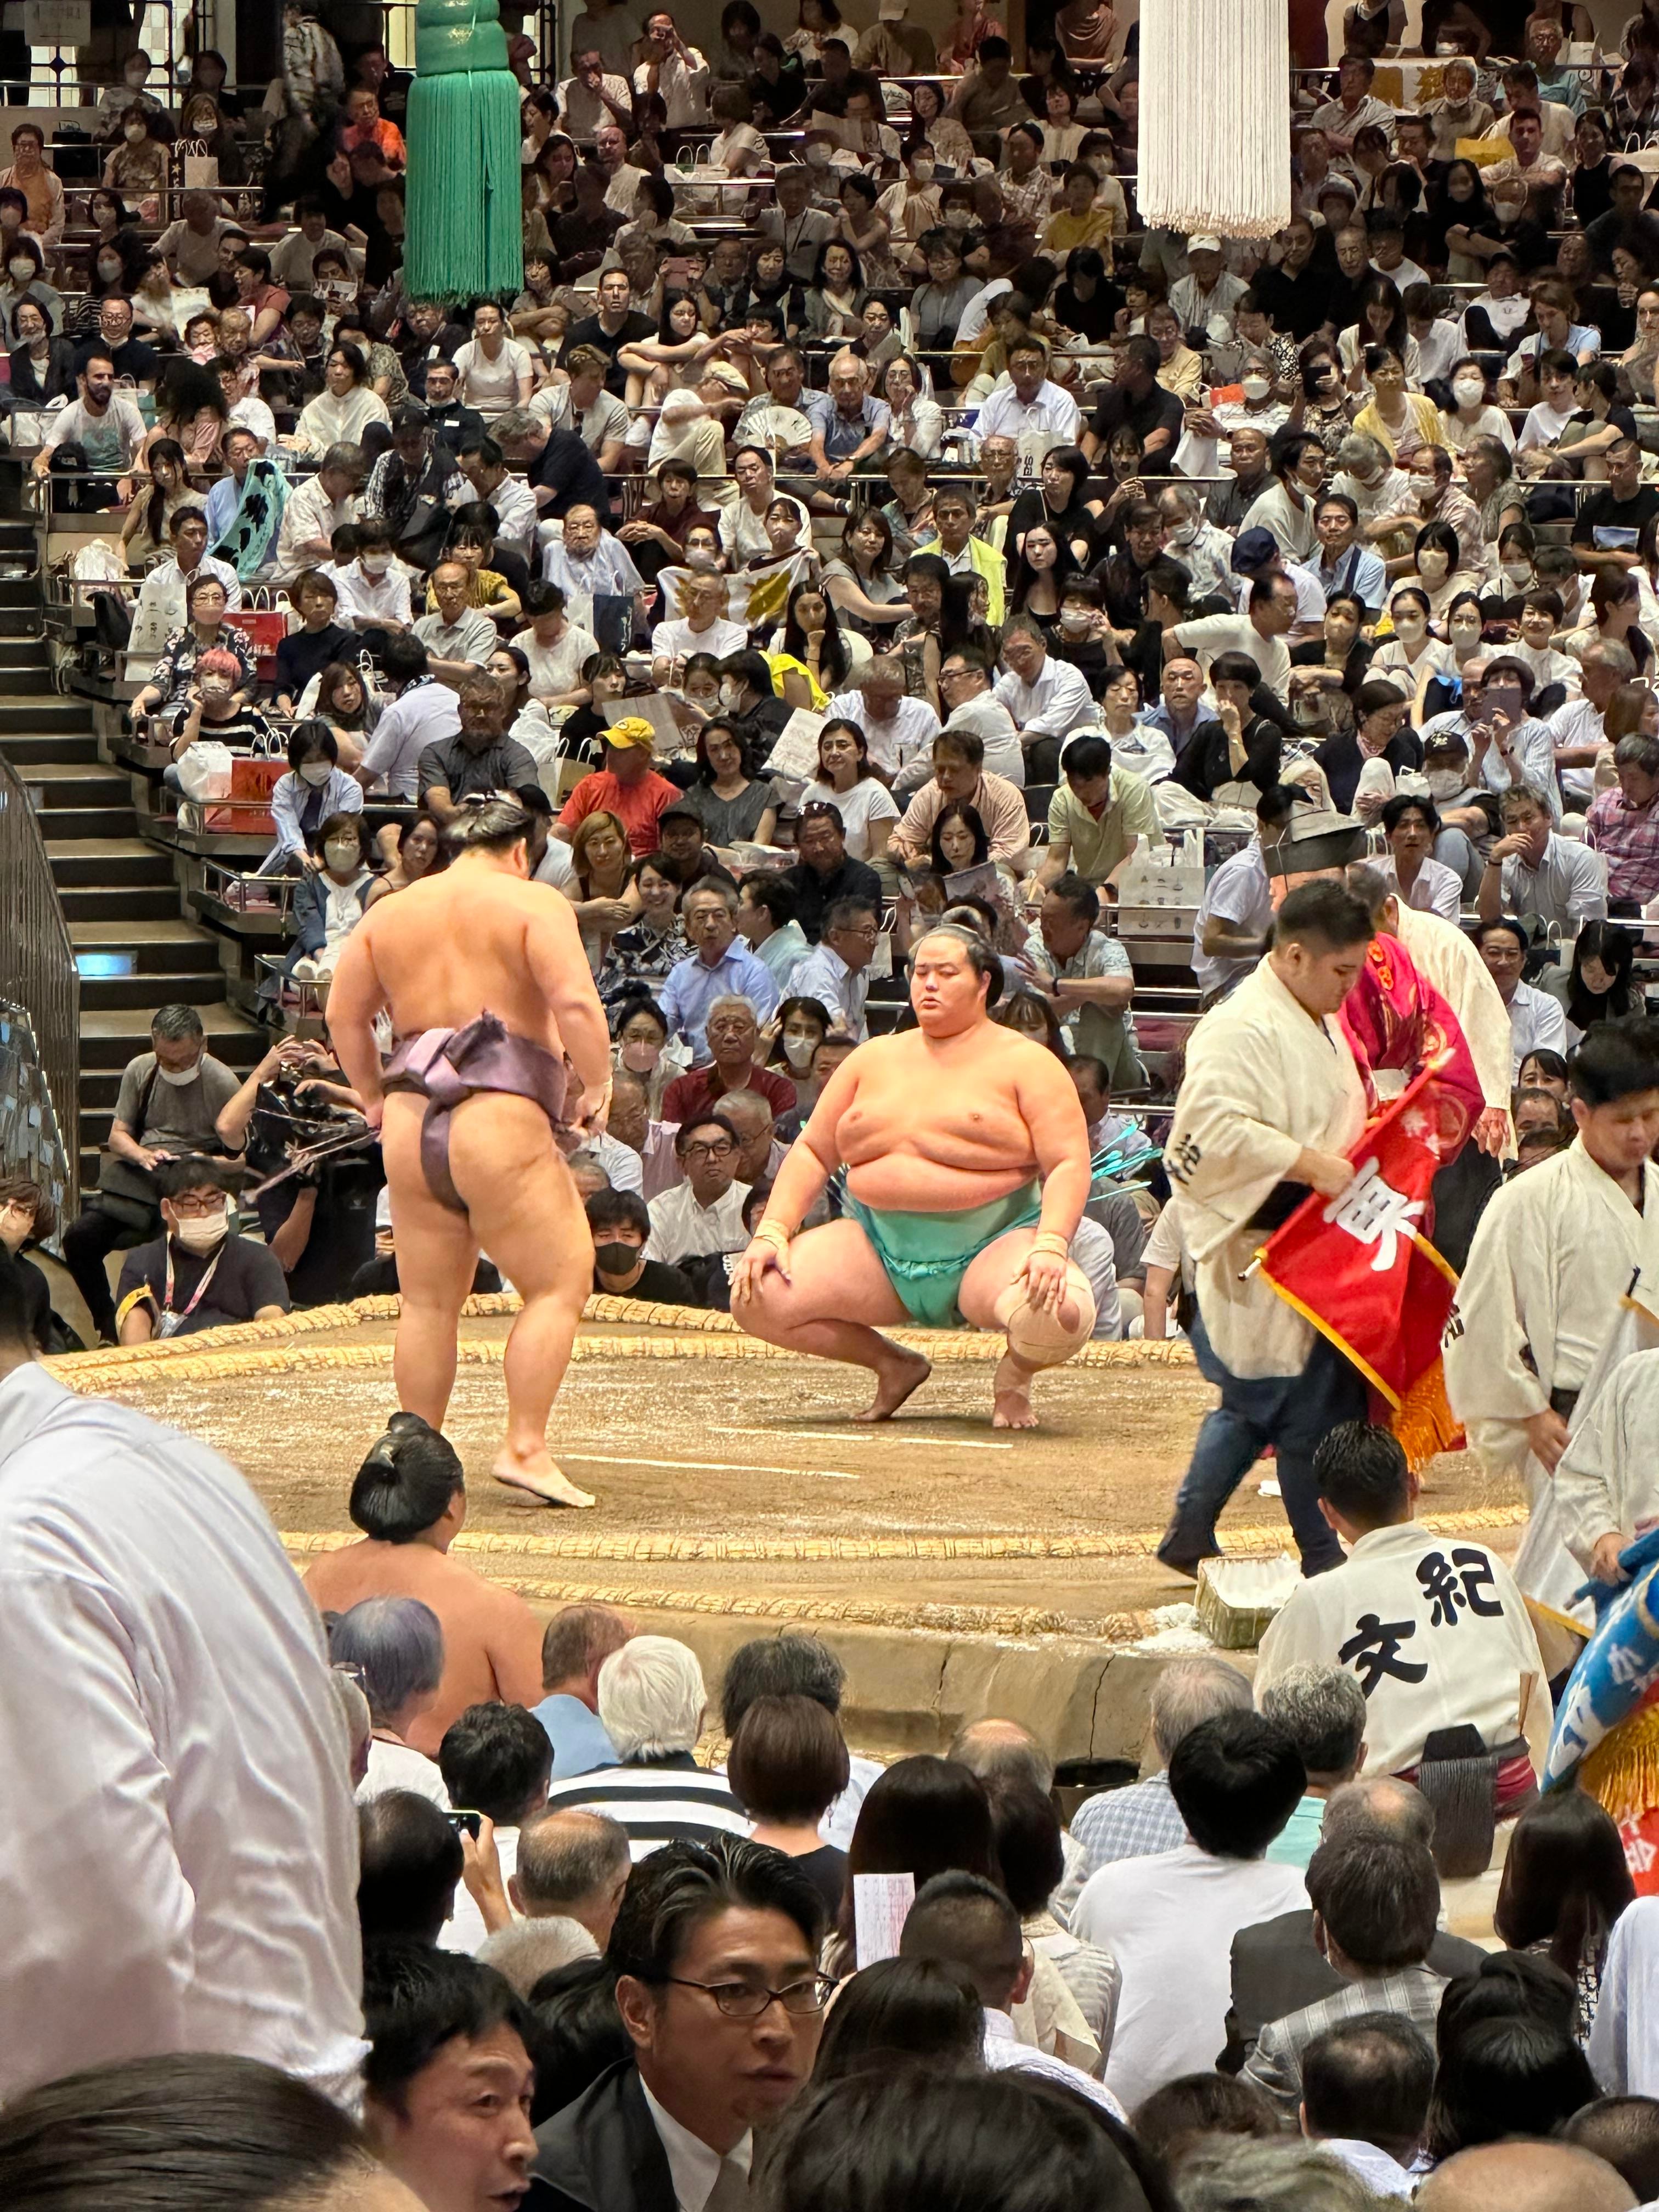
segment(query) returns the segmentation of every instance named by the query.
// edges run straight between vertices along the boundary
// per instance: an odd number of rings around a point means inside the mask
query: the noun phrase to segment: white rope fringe
[[[1166,227],[1182,234],[1213,233],[1226,238],[1270,237],[1285,226],[1291,216],[1288,0],[1142,0],[1138,203],[1146,227]]]

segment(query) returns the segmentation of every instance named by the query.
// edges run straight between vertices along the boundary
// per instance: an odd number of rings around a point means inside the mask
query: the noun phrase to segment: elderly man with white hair
[[[866,364],[851,351],[842,351],[830,362],[828,380],[832,407],[816,426],[811,451],[814,465],[820,477],[840,479],[873,460],[888,441],[891,411],[885,402],[872,395]]]
[[[602,1813],[626,1829],[634,1863],[676,1838],[701,1840],[720,1832],[746,1836],[750,1826],[724,1777],[699,1767],[694,1755],[708,1698],[699,1662],[688,1646],[674,1639],[650,1635],[635,1637],[605,1661],[599,1675],[599,1715],[621,1762],[551,1787],[546,1802],[549,1813],[579,1808]]]

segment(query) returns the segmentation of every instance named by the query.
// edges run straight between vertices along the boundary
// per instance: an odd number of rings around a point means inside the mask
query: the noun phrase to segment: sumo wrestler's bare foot
[[[859,1422],[873,1423],[888,1419],[931,1375],[931,1363],[923,1356],[903,1348],[883,1345],[878,1372],[878,1389],[870,1407],[852,1417]]]
[[[595,1497],[570,1483],[551,1459],[544,1446],[523,1452],[506,1444],[493,1463],[491,1472],[497,1482],[526,1492],[545,1504],[577,1508],[589,1508],[596,1504]]]
[[[994,1402],[993,1427],[998,1429],[1034,1429],[1039,1425],[1030,1401],[1030,1384],[1035,1370],[1009,1352],[1000,1362],[994,1378]]]

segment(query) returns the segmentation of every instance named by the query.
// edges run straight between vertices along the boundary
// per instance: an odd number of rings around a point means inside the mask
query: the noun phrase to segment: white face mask
[[[720,688],[720,698],[721,706],[728,714],[736,712],[739,707],[742,695],[741,688],[734,679],[722,679]]]
[[[1437,583],[1443,579],[1449,568],[1449,556],[1443,550],[1425,549],[1419,556],[1418,563],[1419,574],[1430,583]]]
[[[327,866],[336,872],[344,873],[356,868],[360,860],[359,848],[354,841],[331,841],[323,848]]]
[[[137,143],[141,142],[146,137],[147,133],[143,126],[137,123],[125,125],[124,135],[129,143]]]
[[[1425,778],[1431,797],[1438,801],[1454,797],[1462,789],[1464,780],[1462,772],[1453,769],[1426,770]]]
[[[807,161],[816,167],[826,165],[830,159],[830,149],[819,141],[805,148],[805,157]]]
[[[307,763],[298,771],[301,781],[313,788],[319,787],[326,783],[332,771],[331,764],[325,761],[314,761]]]
[[[1270,379],[1258,374],[1246,374],[1242,380],[1242,387],[1247,401],[1258,402],[1267,398],[1271,389]]]
[[[944,216],[945,223],[947,228],[957,230],[964,230],[969,226],[972,210],[957,204],[945,209]]]
[[[1394,617],[1394,626],[1396,635],[1404,643],[1410,644],[1417,642],[1425,635],[1426,622],[1420,613],[1401,613]]]
[[[660,1046],[649,1039],[625,1039],[622,1048],[621,1057],[623,1066],[635,1074],[647,1075],[654,1071],[660,1054]]]
[[[918,156],[911,164],[911,173],[914,180],[920,185],[924,185],[930,181],[934,173],[934,162],[930,157]]]
[[[1189,546],[1195,541],[1198,532],[1197,522],[1186,522],[1176,527],[1172,527],[1168,534],[1170,543],[1178,546]]]
[[[817,1040],[812,1036],[790,1036],[786,1034],[783,1038],[783,1047],[786,1059],[792,1068],[803,1073],[809,1069],[816,1051]]]
[[[225,1239],[228,1232],[228,1211],[227,1206],[213,1215],[181,1218],[176,1224],[173,1232],[178,1243],[186,1250],[197,1255],[204,1255],[216,1249]]]
[[[122,265],[118,258],[100,259],[97,267],[97,273],[100,279],[106,282],[112,282],[118,279],[122,272]]]
[[[20,284],[27,284],[35,275],[34,264],[28,258],[19,256],[11,258],[8,263],[9,272],[15,282]]]
[[[1455,398],[1461,405],[1474,406],[1481,402],[1485,394],[1484,380],[1466,376],[1454,380],[1452,388]]]
[[[1532,574],[1530,565],[1525,562],[1504,562],[1502,566],[1502,573],[1506,580],[1518,586],[1523,586],[1528,583]]]
[[[1067,635],[1077,635],[1085,632],[1089,625],[1090,616],[1087,610],[1078,608],[1067,608],[1061,611],[1060,617],[1060,627]]]
[[[190,1067],[183,1071],[171,1070],[158,1065],[155,1073],[162,1082],[171,1086],[180,1088],[187,1086],[198,1079],[201,1071],[200,1059]]]
[[[389,567],[389,556],[383,555],[364,555],[360,557],[360,565],[364,574],[376,580],[385,575]]]

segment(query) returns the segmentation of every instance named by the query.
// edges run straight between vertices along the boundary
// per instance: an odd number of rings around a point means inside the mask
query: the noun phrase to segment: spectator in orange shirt
[[[341,149],[349,155],[360,143],[374,143],[388,167],[402,172],[407,167],[407,151],[404,137],[396,125],[380,116],[376,94],[368,86],[356,86],[347,94],[344,105],[346,120],[340,134]]]
[[[603,810],[617,816],[627,831],[630,851],[636,857],[644,857],[657,849],[659,817],[682,796],[677,787],[652,768],[653,737],[651,725],[641,716],[618,722],[605,732],[604,767],[578,780],[557,819],[556,835],[567,844],[578,824],[591,813]]]

